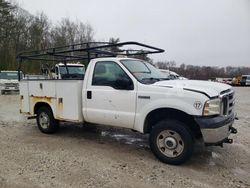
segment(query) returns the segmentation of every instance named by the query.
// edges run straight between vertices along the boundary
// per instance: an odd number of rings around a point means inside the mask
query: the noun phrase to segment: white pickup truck
[[[6,93],[15,92],[19,92],[19,87],[18,76],[18,72],[16,71],[0,71],[0,93],[1,95]],[[22,74],[21,75],[22,77]]]
[[[40,130],[44,133],[54,133],[58,129],[59,121],[82,122],[86,122],[103,125],[107,125],[126,128],[134,130],[144,134],[149,134],[149,143],[152,151],[160,161],[171,164],[180,164],[189,159],[192,154],[195,140],[202,138],[206,145],[221,145],[224,143],[232,143],[232,139],[228,138],[231,133],[237,133],[236,129],[232,127],[235,117],[234,106],[235,94],[231,86],[224,84],[204,81],[184,80],[165,80],[163,75],[160,71],[150,64],[144,61],[133,58],[106,57],[104,58],[95,58],[91,60],[87,68],[84,79],[66,80],[20,80],[20,86],[21,108],[20,112],[29,116],[37,118],[37,124]]]

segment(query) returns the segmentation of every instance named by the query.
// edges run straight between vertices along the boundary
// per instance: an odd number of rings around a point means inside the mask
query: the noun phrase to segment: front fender
[[[157,99],[149,101],[146,105],[141,106],[139,100],[138,103],[137,110],[136,114],[135,121],[134,129],[142,133],[143,133],[145,120],[148,114],[153,111],[159,109],[173,109],[178,110],[190,115],[201,115],[202,113],[202,108],[198,109],[195,108],[194,105],[195,100],[187,100],[185,101],[177,98],[173,98],[165,99],[167,98],[163,98],[161,99]]]

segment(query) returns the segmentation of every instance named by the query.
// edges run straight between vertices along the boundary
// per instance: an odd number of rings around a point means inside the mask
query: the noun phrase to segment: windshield
[[[167,76],[160,72],[160,70],[156,68],[152,65],[143,61],[139,60],[121,60],[121,62],[135,77],[139,82],[146,84],[152,84],[158,81],[164,80],[168,80]]]
[[[18,72],[1,72],[0,75],[0,79],[17,80],[18,80]]]
[[[60,66],[60,73],[62,78],[82,78],[84,77],[85,69],[83,66],[66,66],[68,67],[66,68],[65,66]],[[68,68],[69,76],[67,73],[67,68]]]

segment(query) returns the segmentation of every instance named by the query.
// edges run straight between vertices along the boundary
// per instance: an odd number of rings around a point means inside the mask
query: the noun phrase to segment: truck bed
[[[37,103],[44,103],[48,104],[51,108],[56,119],[60,120],[78,122],[83,122],[82,107],[82,92],[83,80],[20,80],[20,88],[21,106],[20,112],[31,116],[35,115],[34,109],[36,105],[40,105]]]

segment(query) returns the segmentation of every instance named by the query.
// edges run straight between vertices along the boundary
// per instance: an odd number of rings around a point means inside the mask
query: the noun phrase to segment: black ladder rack
[[[58,61],[62,62],[69,61],[89,60],[93,58],[102,57],[115,57],[119,55],[124,55],[128,56],[141,55],[160,53],[164,52],[164,50],[159,48],[136,42],[123,42],[114,44],[107,42],[90,42],[58,47],[45,49],[44,50],[34,51],[23,52],[17,55],[17,60],[27,60],[50,61]],[[121,47],[128,47],[131,46],[135,46],[147,49],[134,49],[130,48],[124,49],[118,49]]]
[[[28,51],[17,54],[17,60],[19,65],[17,70],[20,72],[22,62],[26,61],[39,62],[43,61],[52,62],[62,62],[66,64],[68,62],[85,60],[89,61],[94,58],[105,57],[115,57],[120,55],[124,55],[128,57],[158,53],[162,53],[165,51],[159,48],[144,44],[138,42],[131,41],[127,42],[114,43],[106,42],[89,42],[64,46],[57,47],[45,49],[44,50]]]

